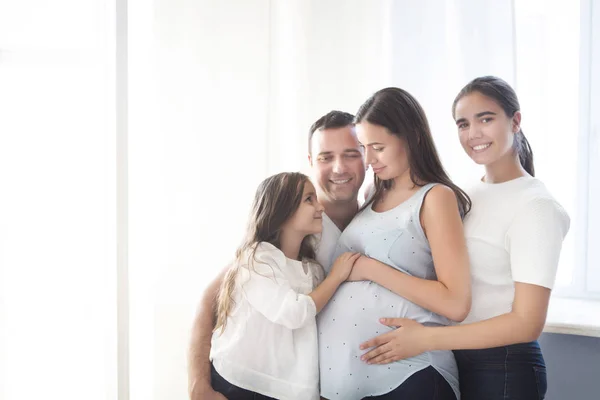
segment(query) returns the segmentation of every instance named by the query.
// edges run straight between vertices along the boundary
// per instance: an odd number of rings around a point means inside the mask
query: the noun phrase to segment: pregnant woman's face
[[[356,125],[357,136],[360,142],[364,146],[365,152],[365,162],[372,167],[374,173],[382,180],[394,179],[408,172],[409,166],[407,154],[408,150],[405,141],[397,136],[389,132],[387,128],[364,121]]]

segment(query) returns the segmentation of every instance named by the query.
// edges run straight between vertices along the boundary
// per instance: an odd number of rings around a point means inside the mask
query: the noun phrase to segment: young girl
[[[319,378],[316,315],[329,300],[341,283],[347,279],[359,254],[345,253],[336,260],[330,274],[324,279],[323,268],[314,262],[314,251],[311,243],[312,235],[321,232],[323,208],[317,201],[314,187],[306,176],[300,173],[281,173],[268,178],[261,183],[256,193],[249,221],[246,239],[236,254],[236,262],[224,279],[217,302],[217,321],[213,335],[211,352],[213,389],[231,399],[290,399],[307,400],[319,398]]]
[[[474,80],[464,87],[455,99],[452,109],[462,147],[475,163],[485,166],[485,175],[470,192],[473,203],[472,210],[465,220],[465,232],[470,257],[473,286],[472,308],[463,325],[443,328],[425,327],[408,319],[387,318],[383,323],[389,326],[401,326],[396,330],[364,343],[361,348],[377,347],[363,356],[368,363],[385,364],[428,350],[454,350],[460,373],[460,387],[463,400],[528,399],[543,399],[547,388],[545,363],[537,340],[543,329],[562,244],[570,223],[569,217],[548,191],[542,182],[535,178],[532,151],[521,129],[521,113],[516,94],[507,83],[497,77],[482,77]]]

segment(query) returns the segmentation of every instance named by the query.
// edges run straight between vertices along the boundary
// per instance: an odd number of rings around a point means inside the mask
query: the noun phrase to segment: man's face
[[[340,128],[320,130],[314,132],[311,142],[311,152],[309,159],[318,193],[319,201],[324,202],[341,202],[356,201],[359,190],[364,180],[365,174],[365,166],[363,154],[363,150],[358,141],[352,125]]]

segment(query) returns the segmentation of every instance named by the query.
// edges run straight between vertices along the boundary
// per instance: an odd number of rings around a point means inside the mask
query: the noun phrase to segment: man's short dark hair
[[[308,146],[309,154],[311,154],[311,142],[314,132],[318,130],[333,129],[345,127],[354,124],[354,115],[350,114],[350,113],[334,110],[321,117],[315,122],[314,122],[310,128],[308,138]]]

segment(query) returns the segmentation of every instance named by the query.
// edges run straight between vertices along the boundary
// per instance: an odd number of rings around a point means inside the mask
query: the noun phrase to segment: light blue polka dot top
[[[413,374],[431,365],[442,374],[459,397],[457,366],[451,351],[437,351],[424,353],[416,357],[384,365],[368,365],[359,359],[364,352],[359,349],[360,343],[393,329],[378,323],[380,317],[396,317],[409,318],[427,325],[450,325],[449,320],[413,303],[377,284],[369,281],[343,283],[329,303],[318,316],[319,351],[321,395],[329,399],[340,399],[349,400],[388,393],[399,386]],[[436,184],[428,184],[419,189],[413,196],[393,209],[383,212],[375,212],[371,205],[360,212],[343,232],[338,242],[334,258],[346,251],[359,252],[378,260],[402,272],[425,279],[437,280],[429,245],[420,223],[420,211],[425,195]]]

